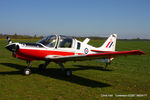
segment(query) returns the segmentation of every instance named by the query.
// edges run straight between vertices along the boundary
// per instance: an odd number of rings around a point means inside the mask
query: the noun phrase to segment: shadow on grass
[[[74,65],[72,66],[79,67],[81,69],[79,70],[84,70],[91,69],[104,71],[114,71],[111,69],[104,69],[104,67],[91,66],[87,65],[89,66],[85,65]],[[108,67],[109,67],[109,66],[108,65]]]
[[[112,85],[109,85],[109,84],[97,81],[85,78],[74,75],[73,75],[70,77],[65,77],[61,70],[56,68],[47,68],[47,70],[43,72],[39,72],[38,68],[31,68],[32,72],[32,73],[36,73],[42,75],[53,78],[66,81],[73,83],[75,83],[81,85],[95,88],[98,87],[102,88],[104,87],[108,87]],[[25,66],[20,65],[16,64],[8,63],[0,63],[2,65],[3,65],[14,68],[18,69],[21,71],[16,71],[4,72],[0,72],[0,75],[6,75],[4,74],[8,75],[11,75],[22,74],[23,69],[24,71]],[[69,68],[74,71],[77,70],[83,70],[83,68]],[[77,67],[81,67],[83,66],[79,66]]]

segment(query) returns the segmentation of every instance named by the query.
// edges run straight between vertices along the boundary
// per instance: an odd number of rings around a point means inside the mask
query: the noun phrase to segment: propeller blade
[[[11,40],[8,36],[6,37],[8,41],[8,44],[11,44],[13,42]]]

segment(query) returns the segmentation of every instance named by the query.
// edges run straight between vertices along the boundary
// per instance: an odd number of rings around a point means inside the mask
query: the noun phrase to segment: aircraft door
[[[57,48],[59,50],[71,52],[74,52],[75,51],[74,46],[74,39],[70,37],[62,36],[63,35],[59,36],[59,40]]]

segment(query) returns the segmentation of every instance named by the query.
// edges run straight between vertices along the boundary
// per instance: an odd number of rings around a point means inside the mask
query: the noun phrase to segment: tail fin
[[[8,44],[11,44],[13,42],[11,40],[8,36],[6,37],[8,41]]]
[[[114,34],[110,35],[110,36],[100,48],[101,50],[106,51],[115,51],[116,44],[117,34]]]

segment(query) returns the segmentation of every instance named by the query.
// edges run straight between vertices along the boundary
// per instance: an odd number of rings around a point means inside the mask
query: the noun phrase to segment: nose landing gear
[[[30,61],[27,61],[27,64],[26,69],[25,69],[23,74],[26,76],[29,76],[31,73],[30,66],[31,68]]]

